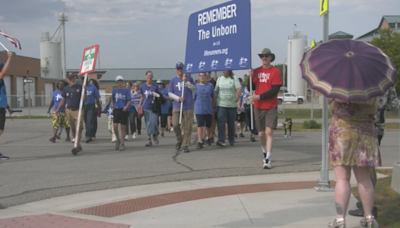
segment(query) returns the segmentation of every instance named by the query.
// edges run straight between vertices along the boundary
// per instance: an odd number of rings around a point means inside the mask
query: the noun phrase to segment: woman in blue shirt
[[[131,101],[130,106],[128,109],[129,114],[126,129],[126,137],[125,139],[129,140],[129,129],[130,127],[132,138],[132,139],[136,139],[136,134],[137,128],[136,124],[138,116],[137,110],[137,106],[138,106],[140,101],[141,95],[136,92],[136,88],[139,86],[136,83],[132,84],[132,82],[128,81],[130,82],[126,82],[126,88],[130,91],[131,95]]]
[[[146,129],[148,137],[148,142],[145,146],[152,146],[152,141],[151,136],[153,136],[154,143],[158,145],[159,141],[157,137],[158,133],[158,114],[154,113],[152,110],[152,104],[155,97],[159,97],[158,91],[158,86],[152,82],[153,77],[153,73],[151,71],[147,71],[146,74],[146,83],[141,84],[141,99],[139,105],[139,107],[143,107],[145,119]]]
[[[61,128],[61,129],[65,127],[67,137],[65,141],[68,142],[70,141],[70,127],[66,117],[65,108],[65,103],[60,109],[58,114],[57,115],[54,110],[53,113],[52,112],[53,119],[52,117],[53,125],[53,136],[49,140],[54,143],[56,142],[57,134],[59,129]],[[67,84],[65,81],[62,80],[57,83],[57,88],[58,89],[53,92],[52,100],[49,106],[47,113],[50,114],[50,111],[53,106],[56,111],[59,106],[62,99],[62,91]]]

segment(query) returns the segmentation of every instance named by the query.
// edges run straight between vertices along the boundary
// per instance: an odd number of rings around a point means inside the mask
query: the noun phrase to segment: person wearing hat
[[[62,99],[58,107],[55,111],[55,114],[58,116],[65,104],[65,109],[66,117],[71,129],[73,138],[77,141],[76,147],[72,149],[72,154],[75,155],[82,150],[81,143],[80,145],[81,139],[81,135],[83,128],[83,110],[81,113],[81,117],[79,123],[79,132],[76,137],[76,132],[81,98],[82,90],[86,88],[86,84],[84,87],[80,84],[77,85],[75,75],[70,73],[68,76],[68,81],[69,85],[65,86],[62,93],[61,92]],[[84,93],[84,101],[88,100],[87,99],[86,93]]]
[[[261,60],[263,65],[253,71],[249,70],[248,75],[252,81],[248,83],[248,90],[251,92],[249,88],[251,82],[255,92],[253,96],[249,97],[249,101],[254,103],[254,115],[256,119],[256,127],[259,133],[259,138],[263,154],[263,169],[271,169],[271,156],[273,144],[273,134],[274,124],[278,114],[277,111],[278,103],[277,96],[281,86],[282,86],[281,74],[279,70],[270,64],[275,60],[275,56],[269,48],[264,48],[260,54],[258,54]]]
[[[7,102],[7,97],[5,85],[4,80],[5,75],[10,64],[10,63],[12,56],[12,52],[7,52],[8,58],[6,62],[7,63],[4,63],[0,62],[0,137],[4,131],[4,129],[6,118],[6,108],[11,113],[13,112],[11,108],[9,106]],[[9,159],[9,157],[4,155],[0,152],[0,159],[3,160]]]
[[[161,130],[161,137],[164,137],[164,133],[167,126],[169,109],[171,105],[171,102],[168,101],[170,100],[169,98],[167,90],[165,88],[163,81],[159,79],[157,82],[159,91],[164,97],[166,101],[164,104],[161,104],[160,123],[161,127],[160,132]]]
[[[185,153],[190,152],[189,147],[192,130],[194,105],[193,102],[193,93],[196,92],[196,88],[195,83],[192,77],[184,75],[184,65],[181,61],[176,64],[177,76],[173,78],[170,82],[168,92],[170,99],[174,101],[173,106],[173,126],[175,134],[177,139],[176,150],[180,150],[182,146]],[[181,109],[181,103],[183,103],[182,110],[182,114],[183,134],[182,136],[181,125],[179,121]]]
[[[131,94],[129,90],[125,88],[124,79],[121,75],[118,75],[115,80],[118,87],[114,89],[112,93],[111,106],[113,110],[113,115],[114,131],[116,136],[115,149],[121,151],[125,150],[125,145],[124,145],[126,130],[125,128],[127,123],[128,117],[128,109],[130,105],[131,98]],[[119,135],[118,124],[120,124],[121,131],[121,135]]]

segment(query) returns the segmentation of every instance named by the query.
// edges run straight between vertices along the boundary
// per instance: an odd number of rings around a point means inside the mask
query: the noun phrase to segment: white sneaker
[[[71,143],[74,143],[75,141],[74,137],[73,139],[72,137]]]
[[[129,135],[126,135],[125,138],[125,140],[129,140]]]
[[[132,139],[136,139],[136,134],[135,131],[132,135]]]
[[[263,164],[264,162],[263,167],[265,169],[271,169],[272,168],[271,164],[271,160],[267,159],[263,159]]]

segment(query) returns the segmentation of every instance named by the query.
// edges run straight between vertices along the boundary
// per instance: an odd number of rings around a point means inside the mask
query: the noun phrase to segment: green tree
[[[399,91],[400,87],[400,37],[400,33],[395,32],[390,29],[383,29],[379,31],[379,37],[376,37],[372,39],[371,44],[379,48],[392,59],[394,65],[398,72],[397,73],[395,79],[395,86],[397,91]]]

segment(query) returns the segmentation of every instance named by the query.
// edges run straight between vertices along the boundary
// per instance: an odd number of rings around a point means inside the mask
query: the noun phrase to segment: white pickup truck
[[[282,104],[284,102],[298,102],[296,103],[301,104],[303,103],[305,99],[304,96],[296,96],[295,94],[289,93],[284,93],[283,96],[278,96],[278,104]]]

